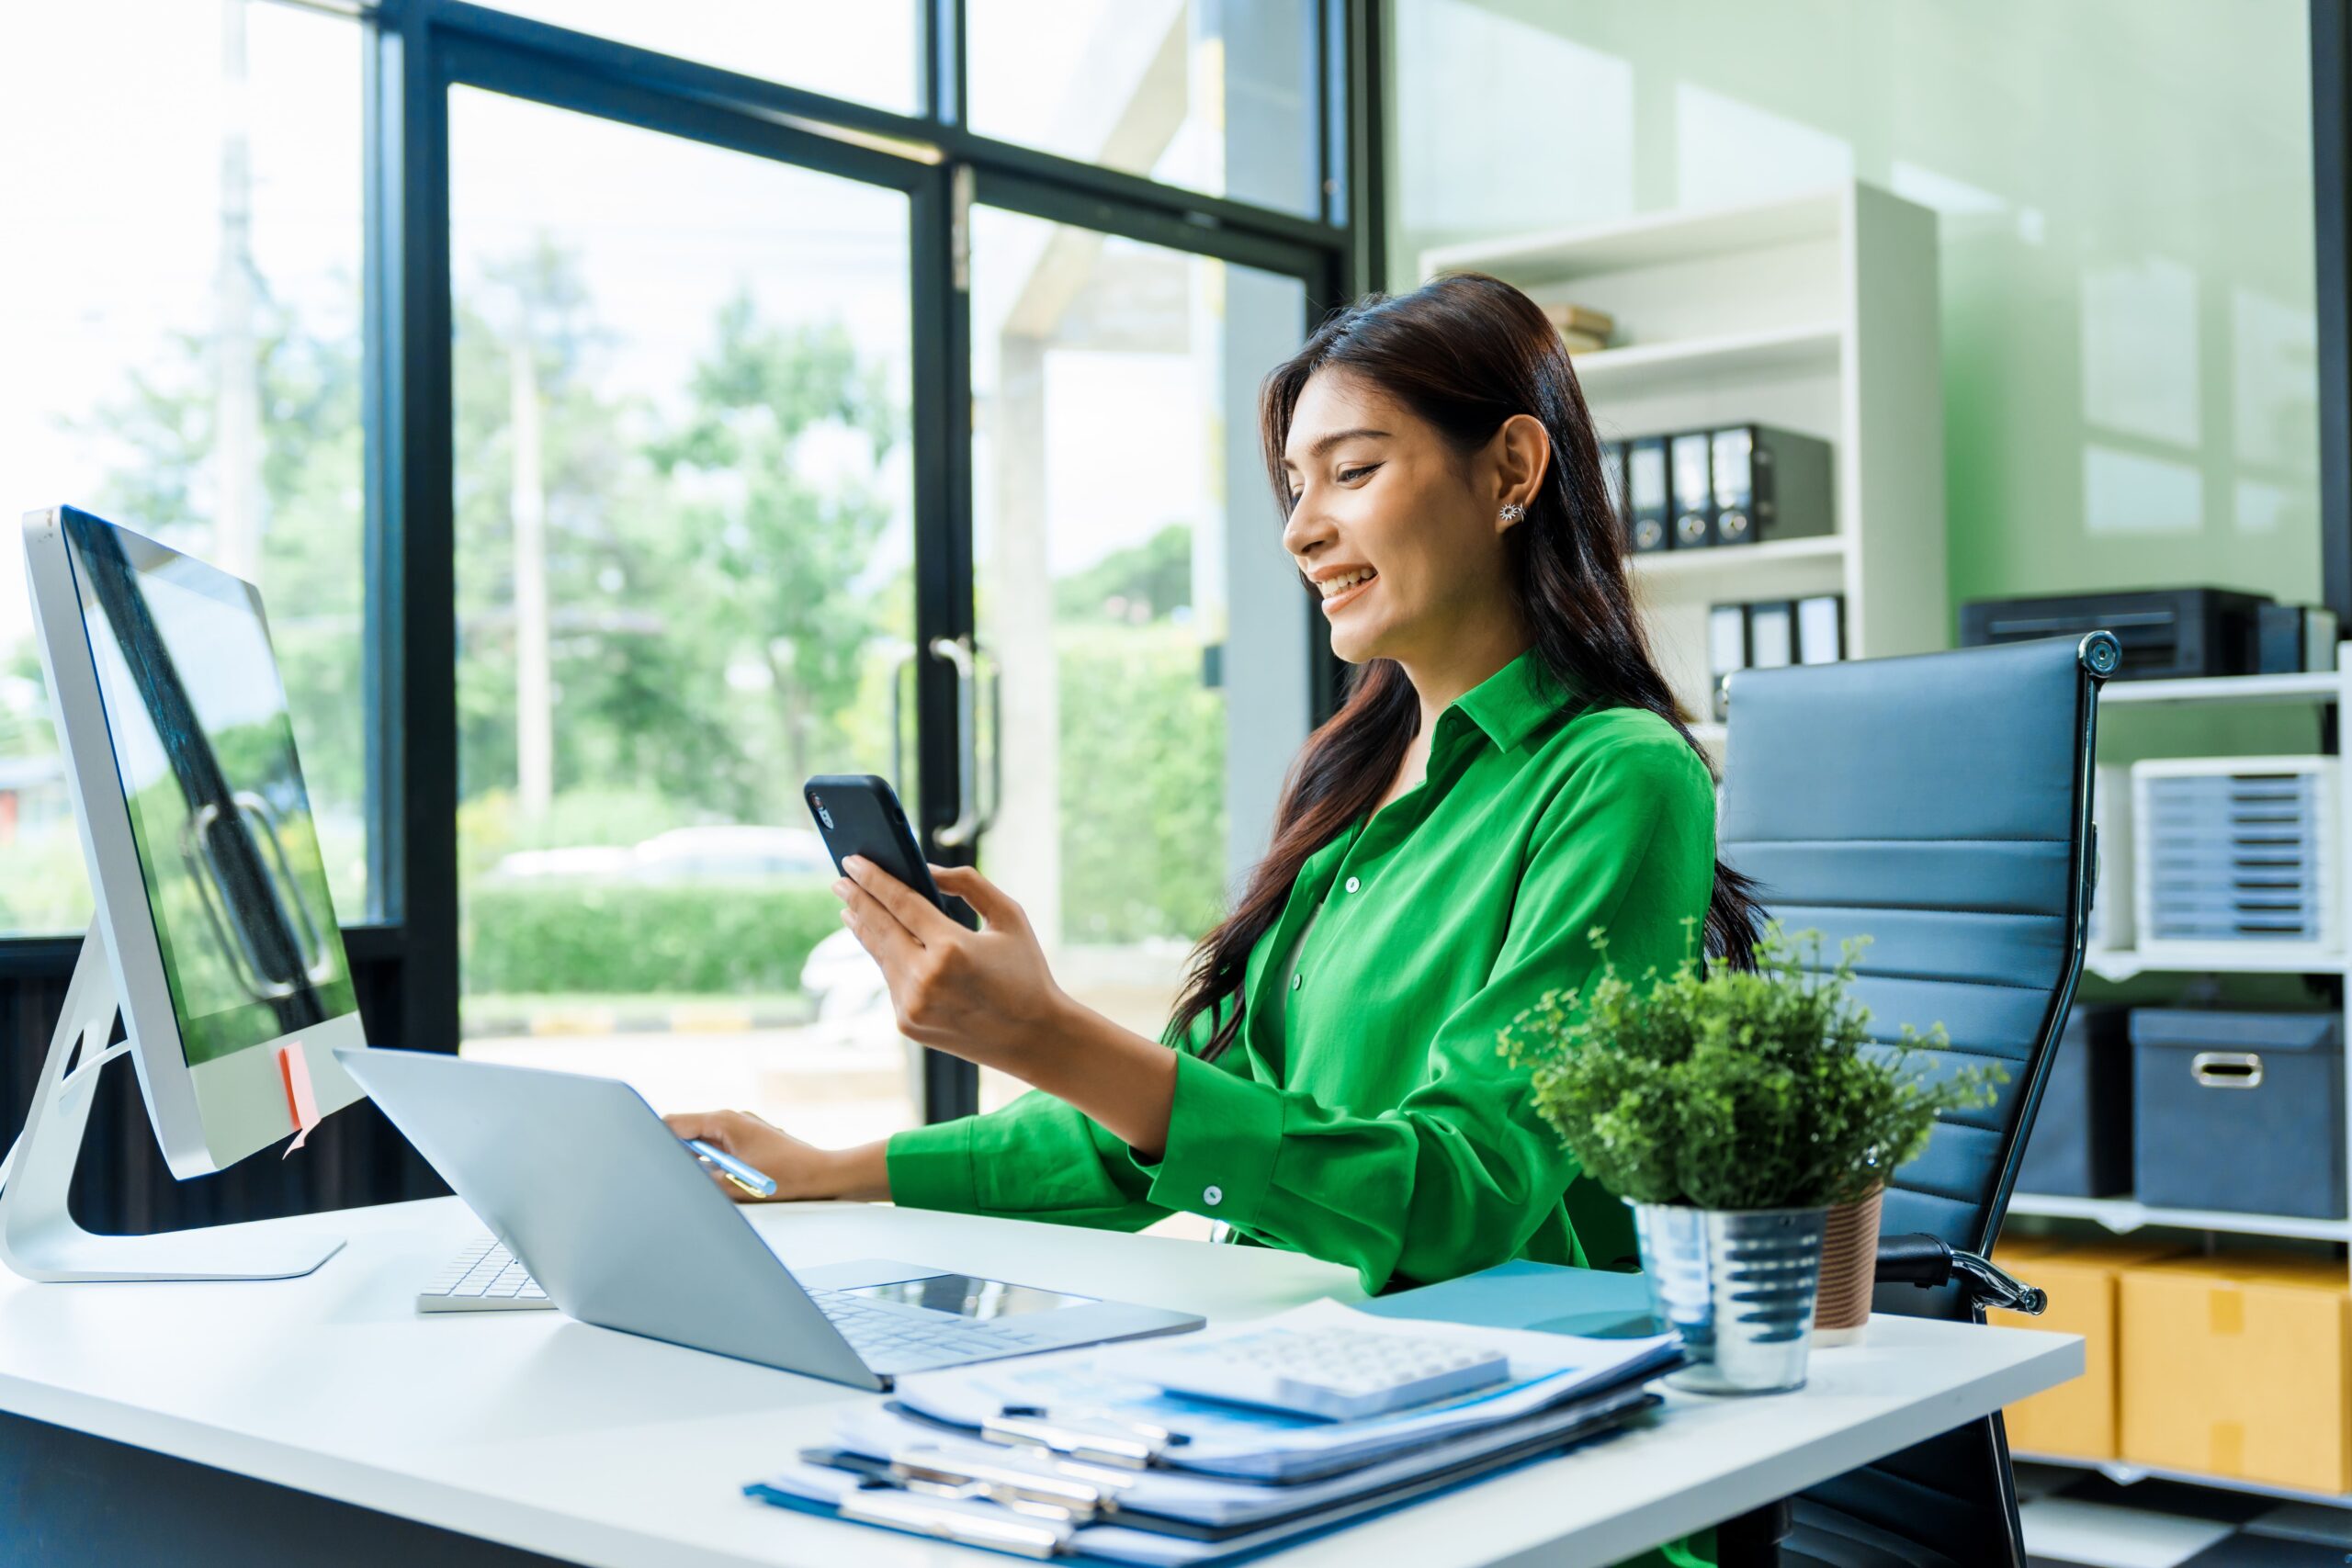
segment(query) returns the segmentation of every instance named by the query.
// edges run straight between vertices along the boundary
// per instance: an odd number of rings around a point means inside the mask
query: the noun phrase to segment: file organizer
[[[2185,959],[2222,945],[2282,961],[2307,956],[2316,966],[2342,950],[2338,879],[2338,760],[2325,755],[2260,758],[2165,759],[2134,763],[2132,773],[2136,947],[2144,958]]]

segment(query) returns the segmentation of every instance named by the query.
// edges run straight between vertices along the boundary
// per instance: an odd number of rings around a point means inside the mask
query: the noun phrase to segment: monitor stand
[[[0,1262],[28,1279],[44,1281],[142,1281],[288,1279],[308,1274],[344,1246],[341,1237],[287,1236],[246,1226],[205,1228],[143,1235],[96,1235],[84,1230],[70,1215],[67,1199],[100,1068],[130,1045],[107,1046],[119,1004],[102,931],[95,922],[85,938],[26,1123],[0,1177]]]

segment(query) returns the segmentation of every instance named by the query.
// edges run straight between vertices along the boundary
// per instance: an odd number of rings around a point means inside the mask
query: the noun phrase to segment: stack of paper
[[[859,1405],[841,1420],[832,1449],[814,1450],[746,1490],[764,1501],[1034,1556],[1080,1555],[1138,1564],[1202,1564],[1339,1527],[1615,1430],[1657,1402],[1642,1385],[1681,1359],[1673,1336],[1611,1340],[1415,1321],[1414,1333],[1500,1348],[1510,1357],[1509,1379],[1474,1393],[1364,1419],[1340,1422],[1170,1395],[1121,1370],[1135,1347],[1099,1347],[905,1378],[890,1405]],[[1199,1341],[1280,1327],[1398,1326],[1331,1303],[1316,1303],[1272,1319],[1204,1330]]]

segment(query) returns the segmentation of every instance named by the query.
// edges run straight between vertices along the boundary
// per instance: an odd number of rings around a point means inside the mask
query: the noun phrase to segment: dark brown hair
[[[1291,503],[1283,458],[1295,407],[1310,378],[1327,369],[1353,375],[1428,422],[1462,455],[1481,449],[1508,418],[1522,412],[1541,421],[1549,434],[1552,459],[1525,518],[1503,535],[1513,591],[1541,662],[1559,685],[1585,694],[1594,707],[1634,706],[1659,715],[1698,749],[1652,654],[1633,601],[1621,533],[1601,473],[1598,439],[1563,343],[1541,309],[1519,289],[1485,274],[1444,275],[1403,296],[1370,295],[1328,317],[1296,355],[1267,374],[1260,391],[1261,442],[1278,504],[1286,516]],[[1176,1006],[1171,1038],[1231,997],[1203,1055],[1217,1056],[1237,1038],[1244,1010],[1239,991],[1248,954],[1278,918],[1303,863],[1384,797],[1419,725],[1419,702],[1407,674],[1394,660],[1374,659],[1353,671],[1342,705],[1307,739],[1285,783],[1269,852],[1254,868],[1235,909],[1195,949],[1189,981]],[[1738,967],[1750,967],[1760,915],[1751,882],[1718,861],[1702,936],[1703,952]]]

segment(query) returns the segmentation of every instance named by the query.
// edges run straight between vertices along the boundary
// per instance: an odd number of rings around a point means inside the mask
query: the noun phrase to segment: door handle
[[[905,795],[903,770],[904,704],[903,692],[904,679],[919,650],[913,643],[900,645],[892,655],[888,672],[890,728],[890,783],[893,792],[903,802]]]
[[[929,646],[931,653],[953,665],[957,678],[958,783],[958,810],[955,819],[936,831],[934,840],[943,846],[962,847],[973,842],[981,828],[978,796],[976,665],[969,638],[952,638],[933,637]]]
[[[976,829],[981,836],[991,830],[998,818],[1003,794],[1003,673],[1001,662],[988,647],[976,637],[972,642],[976,658],[986,660],[989,720],[989,751],[987,772],[988,788]]]

